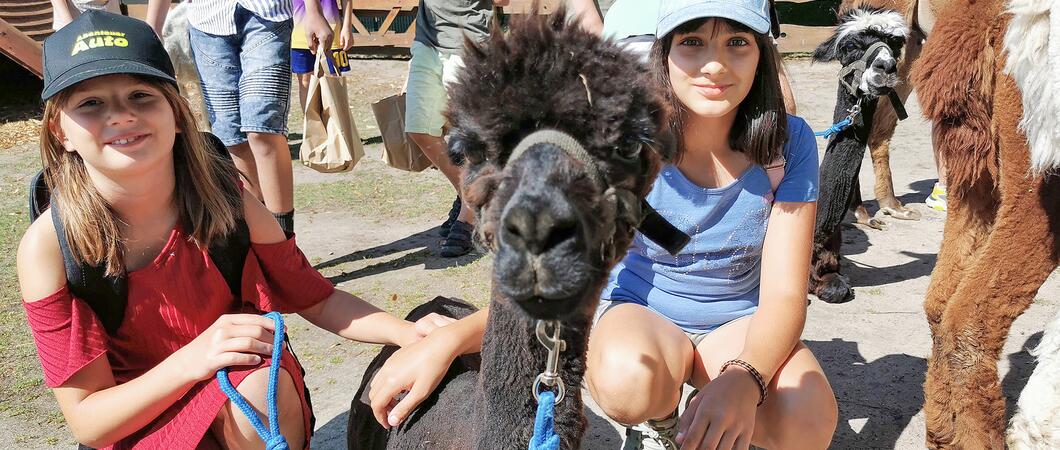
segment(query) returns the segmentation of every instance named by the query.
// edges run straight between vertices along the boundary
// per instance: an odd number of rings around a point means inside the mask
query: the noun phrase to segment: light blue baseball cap
[[[699,19],[715,17],[733,20],[745,25],[756,32],[763,34],[769,33],[771,28],[770,5],[768,0],[662,0],[660,5],[657,26],[656,36],[661,38],[686,22]]]

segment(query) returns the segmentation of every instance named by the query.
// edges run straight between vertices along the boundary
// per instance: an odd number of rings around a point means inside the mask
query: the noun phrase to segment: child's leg
[[[789,357],[771,381],[766,401],[758,410],[752,441],[753,445],[772,449],[824,449],[828,447],[837,424],[838,416],[835,396],[823,371],[812,353],[803,343],[799,342]],[[720,368],[726,361],[738,357],[743,349],[750,320],[748,316],[729,323],[706,336],[697,348],[692,374],[692,383],[701,388],[712,378],[718,376]]]
[[[240,131],[246,134],[255,165],[262,199],[268,209],[274,213],[287,213],[293,210],[293,174],[290,151],[286,138],[290,90],[291,56],[290,45],[291,21],[273,22],[250,14],[242,33],[240,60],[242,74],[238,82],[239,94],[238,105],[240,117]]]
[[[590,334],[587,365],[586,383],[594,399],[611,419],[624,424],[637,424],[650,419],[664,418],[673,412],[678,405],[682,384],[690,377],[694,356],[693,347],[687,335],[670,321],[640,305],[626,303],[615,306],[600,318]]]
[[[280,430],[291,449],[301,449],[305,443],[305,421],[302,409],[302,403],[291,375],[284,369],[280,370],[277,386],[277,400]],[[211,427],[211,431],[218,440],[224,443],[225,447],[232,450],[253,449],[261,449],[263,443],[254,428],[241,410],[229,401],[222,408]],[[263,424],[268,424],[266,396],[269,374],[268,368],[264,367],[247,376],[236,389],[257,412]]]

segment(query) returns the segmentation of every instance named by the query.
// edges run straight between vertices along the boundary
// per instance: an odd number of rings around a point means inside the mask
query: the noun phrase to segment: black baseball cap
[[[172,63],[156,33],[144,22],[137,19],[98,10],[88,10],[46,39],[43,48],[44,89],[41,95],[42,100],[46,100],[61,91],[79,82],[99,76],[115,74],[136,74],[160,78],[177,84]]]

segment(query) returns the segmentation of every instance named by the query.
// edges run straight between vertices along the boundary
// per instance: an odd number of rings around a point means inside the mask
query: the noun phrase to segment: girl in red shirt
[[[48,39],[44,50],[45,84],[41,150],[45,176],[60,223],[45,213],[28,228],[18,249],[17,263],[21,292],[47,384],[53,391],[75,439],[89,447],[127,449],[261,448],[262,444],[247,418],[222,394],[214,377],[219,368],[230,367],[230,381],[259,412],[266,411],[265,395],[273,338],[273,322],[259,315],[265,311],[296,313],[320,327],[352,340],[401,345],[412,343],[446,320],[434,316],[414,324],[397,318],[333,286],[317,272],[264,206],[238,184],[238,174],[232,162],[209,148],[175,82],[171,63],[156,35],[141,21],[95,10],[87,12]],[[88,303],[69,292],[59,232],[75,259],[127,279],[127,302],[118,329],[108,331]],[[292,448],[308,448],[311,421],[301,371],[292,355],[284,349],[278,386],[280,428]],[[241,220],[247,224],[251,241],[237,298],[207,253],[211,244],[231,234]]]

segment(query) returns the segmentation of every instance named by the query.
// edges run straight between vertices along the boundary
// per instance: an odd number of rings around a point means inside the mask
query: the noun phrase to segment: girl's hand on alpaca
[[[434,331],[440,328],[450,324],[456,321],[456,319],[435,313],[431,313],[415,322],[415,329],[419,337],[426,337]]]
[[[456,345],[449,341],[444,333],[435,333],[413,344],[402,348],[393,354],[374,376],[369,387],[369,398],[374,415],[379,423],[386,429],[400,424],[437,386],[456,357]],[[399,402],[394,399],[401,394],[408,392]]]
[[[755,424],[757,405],[760,395],[757,383],[751,374],[738,367],[730,366],[727,370],[711,381],[692,399],[680,419],[677,442],[682,450],[749,449]]]
[[[184,368],[184,373],[196,381],[208,379],[214,376],[219,369],[231,366],[257,365],[262,361],[261,355],[271,355],[273,348],[274,321],[263,316],[250,314],[230,314],[221,316],[208,328],[186,345],[172,355],[181,363],[177,366]]]

